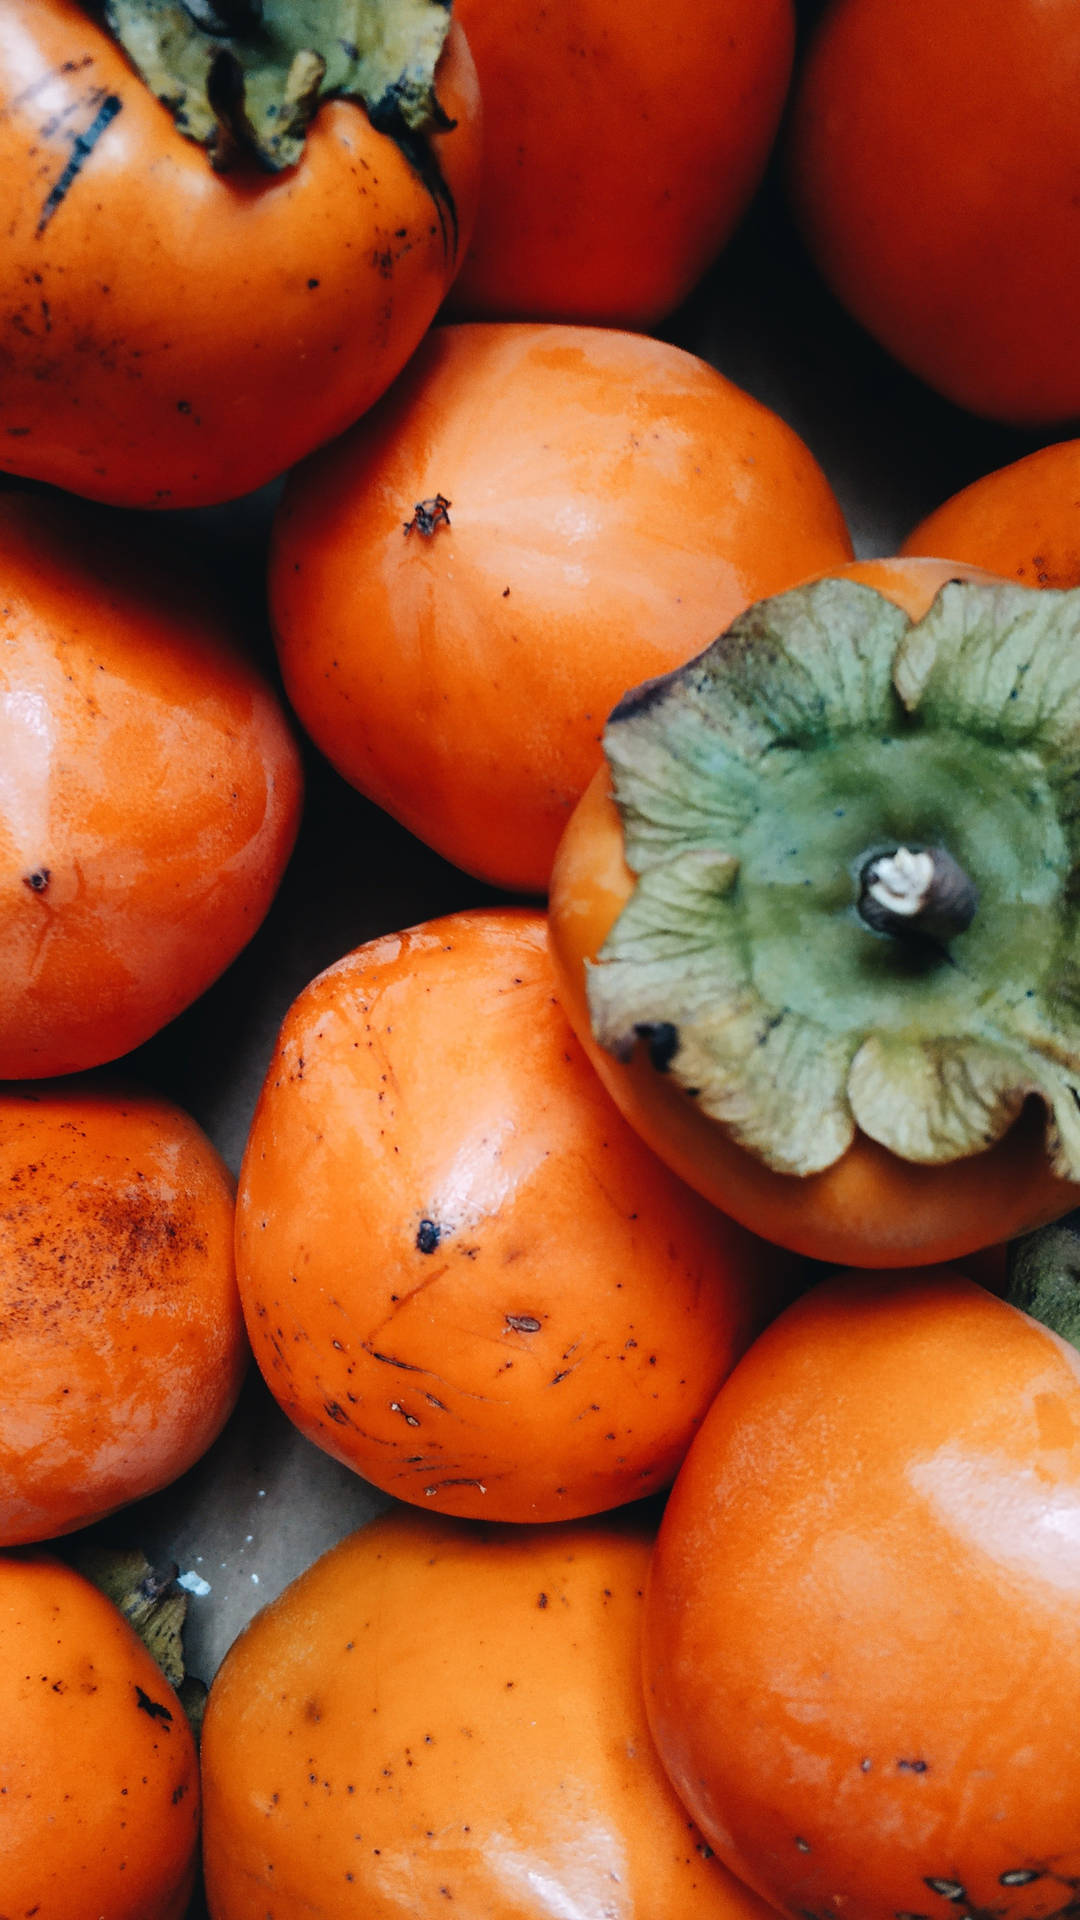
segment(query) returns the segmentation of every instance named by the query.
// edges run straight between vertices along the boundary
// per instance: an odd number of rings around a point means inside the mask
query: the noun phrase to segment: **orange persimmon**
[[[552,1915],[627,1920],[767,1920],[771,1910],[715,1861],[667,1783],[649,1740],[639,1673],[639,1631],[651,1533],[639,1520],[518,1529],[478,1526],[397,1510],[344,1539],[259,1614],[230,1650],[211,1688],[203,1729],[204,1853],[209,1909],[215,1920],[304,1920],[315,1912],[349,1920],[549,1920]]]
[[[5,1914],[60,1920],[184,1920],[197,1868],[200,1789],[195,1742],[179,1701],[150,1654],[117,1608],[85,1578],[48,1554],[11,1550],[0,1555],[0,1897]]]
[[[1032,587],[1070,588],[1080,584],[1080,439],[1052,444],[974,481],[925,517],[904,540],[899,551],[905,555],[938,555],[975,565]]]
[[[155,1032],[206,988],[250,939],[269,905],[296,836],[301,798],[300,759],[278,699],[235,644],[221,610],[170,545],[132,537],[130,520],[57,496],[7,493],[0,503],[0,1078],[54,1076],[112,1061]]]
[[[234,1404],[249,1355],[233,1271],[234,1184],[227,1168],[194,1121],[171,1102],[141,1090],[78,1081],[0,1087],[0,1325],[4,1354],[4,1386],[0,1401],[0,1545],[26,1543],[69,1532],[166,1485],[193,1464],[216,1437]]]
[[[1077,183],[1080,176],[1080,126],[1072,106],[1080,73],[1080,12],[1066,0],[831,0],[810,39],[794,96],[790,140],[790,186],[805,237],[826,281],[859,321],[903,364],[950,400],[990,419],[1030,425],[1073,419],[1080,411],[1080,242]]]
[[[434,1510],[501,1520],[540,1521],[597,1512],[668,1484],[721,1380],[778,1301],[790,1264],[722,1217],[674,1177],[622,1120],[587,1063],[556,1001],[542,913],[508,908],[462,912],[368,943],[324,972],[300,995],[285,1020],[255,1114],[241,1172],[237,1216],[238,1281],[255,1356],[273,1393],[304,1434],[386,1491]]]
[[[626,1118],[677,1173],[749,1229],[821,1260],[878,1268],[945,1261],[1005,1239],[1065,1212],[1077,1202],[1077,1185],[1053,1174],[1039,1112],[1026,1110],[995,1143],[939,1164],[900,1155],[856,1127],[849,1146],[821,1170],[800,1174],[778,1170],[712,1118],[642,1045],[621,1059],[596,1039],[586,993],[586,978],[635,891],[636,879],[625,858],[624,828],[606,767],[596,776],[572,818],[556,858],[550,900],[551,942],[562,1004],[598,1072]],[[951,561],[911,558],[856,562],[832,577],[871,587],[915,621],[921,619],[945,583],[959,579],[996,586],[992,575]],[[829,879],[823,918],[844,942],[855,896],[846,864],[839,862]],[[965,787],[947,776],[938,788],[943,832],[963,813]],[[901,822],[909,791],[902,780],[894,782],[875,830]],[[787,927],[784,941],[793,966],[803,969],[808,951]],[[968,786],[966,804],[974,809],[986,806],[991,792],[984,782]],[[865,785],[888,742],[872,746],[858,781]],[[818,1051],[808,1064],[812,1089],[829,1030],[822,1026]],[[793,838],[817,826],[803,813]],[[761,1042],[779,1022],[763,1016]],[[849,794],[837,816],[863,803]],[[881,953],[868,947],[868,963],[876,966]],[[830,1020],[827,975],[823,1018]],[[641,710],[655,696],[645,688]],[[922,963],[915,955],[912,980]]]
[[[285,127],[285,106],[313,110],[281,72],[275,94],[262,83],[251,117],[242,110],[245,67],[288,39],[289,9],[278,8],[274,36],[256,31],[260,8],[231,5],[229,26],[210,7],[158,10],[118,2],[108,10],[113,22],[133,17],[133,42],[151,51],[162,12],[166,42],[156,97],[92,10],[71,0],[7,0],[0,14],[0,171],[5,183],[5,239],[0,272],[0,468],[113,504],[146,507],[192,506],[234,498],[259,486],[356,418],[389,383],[425,332],[450,282],[471,224],[479,171],[478,87],[463,33],[453,24],[437,72],[433,130],[427,137],[404,126],[391,83],[371,116],[350,97],[323,100],[296,161],[275,173],[250,156],[217,170],[263,108],[272,127]],[[320,9],[332,84],[338,85],[349,15],[326,2]],[[169,56],[185,35],[194,45],[182,73],[169,74]],[[201,111],[216,165],[190,137]],[[188,94],[201,71],[213,106]],[[259,156],[276,166],[272,136]]]
[[[956,1273],[924,1270],[881,1275],[852,1271],[816,1286],[767,1330],[724,1386],[678,1477],[660,1529],[646,1599],[644,1666],[650,1723],[674,1785],[725,1863],[787,1914],[849,1913],[853,1920],[982,1913],[1017,1920],[1067,1911],[1080,1876],[1080,1564],[1080,1361],[1067,1339]]]
[[[583,327],[490,324],[437,328],[430,333],[389,395],[363,423],[292,473],[276,523],[270,575],[271,607],[286,690],[306,730],[346,778],[455,864],[502,886],[543,893],[559,834],[598,761],[603,719],[626,688],[695,654],[747,603],[850,557],[850,543],[837,502],[813,456],[785,422],[696,357],[652,338]]]
[[[705,11],[692,0],[675,0],[661,14],[638,0],[455,0],[475,60],[484,100],[484,157],[477,225],[450,298],[453,310],[487,318],[555,319],[648,328],[678,305],[729,237],[759,181],[779,120],[791,69],[794,35],[792,0],[715,0]]]

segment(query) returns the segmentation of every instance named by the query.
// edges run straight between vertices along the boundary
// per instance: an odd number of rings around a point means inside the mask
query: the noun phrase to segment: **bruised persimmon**
[[[627,687],[693,656],[749,602],[850,557],[851,547],[838,504],[810,451],[781,419],[695,356],[654,339],[597,328],[479,323],[432,330],[385,401],[355,429],[292,474],[275,525],[270,574],[271,608],[287,692],[306,730],[343,776],[455,864],[502,886],[543,893],[561,828],[597,764],[605,716]]]
[[[721,1380],[778,1300],[787,1265],[685,1188],[623,1122],[589,1066],[556,1000],[542,914],[508,908],[457,913],[369,943],[330,967],[305,989],[286,1016],[255,1114],[241,1172],[238,1202],[238,1281],[255,1356],[279,1404],[308,1437],[386,1491],[434,1511],[536,1522],[597,1512],[669,1483]]]
[[[300,759],[278,699],[237,646],[215,598],[194,579],[175,547],[134,538],[129,520],[57,496],[6,494],[0,501],[0,1078],[60,1075],[113,1060],[154,1033],[209,986],[255,933],[280,879],[298,827],[301,792]]]
[[[193,1120],[167,1100],[140,1090],[79,1081],[0,1087],[0,1328],[4,1357],[4,1388],[0,1400],[0,1545],[29,1542],[68,1532],[164,1486],[194,1463],[217,1436],[236,1398],[249,1354],[234,1276],[232,1176]]]
[[[517,1529],[471,1525],[398,1510],[342,1540],[260,1613],[232,1647],[211,1688],[203,1730],[204,1858],[211,1920],[305,1920],[316,1913],[351,1920],[536,1920],[769,1920],[770,1909],[715,1861],[664,1778],[649,1737],[639,1674],[639,1633],[652,1532],[638,1520]]]
[[[178,1699],[152,1657],[119,1610],[89,1580],[49,1555],[25,1550],[0,1553],[0,1897],[5,1914],[55,1920],[184,1920],[197,1868],[200,1790],[194,1738]]]

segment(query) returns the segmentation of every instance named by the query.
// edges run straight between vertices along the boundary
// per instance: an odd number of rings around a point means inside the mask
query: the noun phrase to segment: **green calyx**
[[[604,737],[635,890],[588,975],[589,1010],[598,1041],[624,1059],[639,1045],[736,1141],[779,1172],[808,1176],[844,1154],[857,1129],[911,1162],[943,1164],[990,1147],[1033,1095],[1047,1106],[1047,1149],[1056,1172],[1080,1180],[1080,592],[1037,592],[999,583],[950,582],[918,623],[878,593],[852,580],[824,580],[752,607],[696,661],[624,699]]]
[[[453,203],[430,149],[431,134],[451,127],[435,92],[435,69],[451,24],[450,0],[105,0],[105,21],[148,86],[170,110],[181,133],[206,149],[215,168],[224,169],[245,154],[275,172],[300,160],[307,130],[321,101],[332,98],[352,100],[365,108],[374,127],[394,139],[433,195],[442,216],[453,225]]]

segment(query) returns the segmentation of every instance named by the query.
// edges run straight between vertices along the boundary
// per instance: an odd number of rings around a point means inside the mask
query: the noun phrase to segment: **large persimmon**
[[[552,949],[566,1012],[625,1116],[681,1176],[754,1231],[820,1259],[878,1268],[953,1259],[1065,1212],[1077,1202],[1080,1065],[1067,1027],[1073,934],[1068,878],[1076,852],[1067,778],[1080,742],[1074,686],[1080,660],[1075,597],[1031,592],[957,562],[912,558],[863,562],[753,608],[698,660],[627,698],[605,736],[609,761],[576,810],[558,853],[550,894]]]
[[[115,1059],[159,1029],[207,987],[251,938],[270,903],[296,836],[301,800],[300,758],[278,699],[237,644],[216,599],[191,576],[189,564],[173,542],[134,538],[129,520],[61,497],[11,493],[0,500],[0,1078],[61,1075]]]
[[[236,1399],[249,1355],[233,1270],[234,1183],[225,1165],[192,1119],[169,1101],[139,1089],[83,1080],[0,1087],[0,1333],[4,1357],[4,1389],[0,1401],[0,1546],[39,1541],[90,1523],[176,1479],[205,1452],[223,1425]]]
[[[358,416],[390,382],[424,333],[450,283],[471,225],[479,168],[478,88],[467,46],[446,5],[373,0],[359,27],[356,7],[330,0],[168,8],[115,0],[104,11],[69,0],[8,0],[0,16],[0,171],[5,183],[5,236],[0,258],[0,468],[113,504],[166,508],[228,500],[263,484]],[[140,73],[97,16],[103,11],[140,62]]]
[[[948,1270],[840,1275],[813,1289],[766,1331],[723,1388],[679,1475],[660,1529],[646,1600],[644,1667],[650,1723],[675,1788],[725,1862],[787,1914],[849,1913],[856,1920],[986,1914],[1017,1920],[1068,1913],[1080,1879],[1080,1364],[1074,1344],[1040,1320],[1054,1298],[1076,1334],[1075,1240],[1065,1269],[1021,1290],[1029,1314]]]
[[[556,1000],[543,914],[507,908],[459,913],[368,943],[329,968],[305,989],[288,1013],[260,1096],[241,1171],[237,1218],[238,1279],[254,1351],[271,1391],[303,1433],[386,1491],[435,1511],[514,1521],[541,1521],[599,1512],[669,1483],[720,1382],[778,1301],[789,1263],[709,1207],[650,1152],[621,1118],[587,1062]]]
[[[642,1599],[652,1535],[639,1518],[525,1529],[483,1527],[398,1510],[342,1540],[259,1614],[230,1650],[212,1686],[203,1729],[204,1851],[209,1909],[214,1920],[308,1920],[313,1913],[351,1920],[553,1920],[687,1920],[769,1920],[770,1909],[715,1861],[667,1783],[649,1739],[638,1668]]]
[[[729,237],[758,184],[777,128],[791,70],[795,23],[791,0],[716,0],[705,10],[692,0],[672,0],[661,17],[645,0],[459,0],[455,9],[475,58],[484,100],[484,158],[477,226],[450,299],[454,310],[474,317],[567,320],[648,328],[676,307]]]
[[[837,503],[814,457],[786,423],[695,356],[653,339],[596,328],[491,324],[435,328],[389,395],[366,420],[291,475],[275,528],[270,580],[271,606],[287,693],[308,733],[344,776],[454,863],[503,887],[544,892],[559,834],[600,758],[599,740],[607,712],[628,687],[697,653],[746,603],[851,557],[850,541]]]

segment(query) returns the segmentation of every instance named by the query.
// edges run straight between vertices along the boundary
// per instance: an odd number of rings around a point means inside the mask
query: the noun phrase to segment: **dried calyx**
[[[341,97],[363,105],[374,127],[394,139],[430,191],[449,230],[454,226],[454,206],[431,149],[431,135],[451,125],[435,94],[435,69],[450,26],[450,0],[103,0],[106,23],[148,86],[170,110],[181,133],[206,148],[215,168],[223,169],[245,154],[274,172],[297,163],[308,128],[321,101]]]
[[[639,1046],[736,1140],[776,1170],[805,1176],[831,1165],[860,1130],[911,1162],[944,1163],[990,1147],[1033,1095],[1046,1103],[1048,1151],[1058,1173],[1080,1179],[1080,593],[1034,592],[1005,583],[950,582],[918,623],[872,589],[850,580],[824,580],[753,607],[699,659],[623,700],[604,736],[635,890],[588,975],[590,1011],[597,1039],[624,1059]]]

